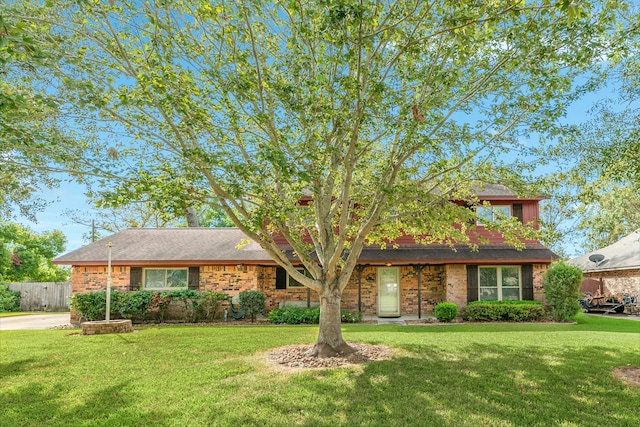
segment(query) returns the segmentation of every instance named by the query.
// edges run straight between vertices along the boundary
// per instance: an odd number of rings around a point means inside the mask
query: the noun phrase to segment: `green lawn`
[[[69,330],[0,331],[0,424],[4,426],[296,426],[640,426],[640,389],[625,385],[611,377],[612,368],[640,364],[640,322],[581,316],[577,325],[500,324],[433,326],[410,326],[344,325],[346,340],[389,345],[399,350],[393,360],[371,363],[360,368],[347,368],[287,374],[264,367],[264,352],[270,348],[299,343],[312,343],[316,337],[316,326],[197,327],[189,326],[145,327],[130,335],[71,336]]]
[[[36,312],[1,312],[0,314],[0,318],[9,317],[21,316],[28,315],[36,315],[57,314],[69,314],[69,312],[45,312],[40,311]]]

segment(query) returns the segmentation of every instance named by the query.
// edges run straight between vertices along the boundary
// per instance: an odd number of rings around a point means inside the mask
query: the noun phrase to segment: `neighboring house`
[[[616,295],[622,295],[640,297],[640,228],[613,244],[568,261],[568,264],[581,268],[585,279],[581,288],[582,291],[609,293]]]
[[[202,291],[209,290],[235,295],[245,290],[256,290],[265,294],[267,311],[286,304],[312,305],[318,302],[318,294],[292,280],[255,242],[239,245],[247,239],[237,228],[177,228],[173,229],[128,229],[56,258],[54,264],[72,265],[72,293],[84,293],[106,289],[108,242],[112,242],[112,287],[122,291],[142,289],[161,290],[188,288]],[[473,251],[466,245],[455,246],[455,250],[446,245],[417,245],[407,238],[397,240],[393,248],[368,247],[364,249],[350,282],[343,294],[342,309],[383,317],[432,313],[434,305],[442,301],[454,302],[460,307],[479,299],[516,299],[543,300],[542,276],[556,255],[538,242],[528,241],[524,250],[517,250],[506,244],[499,235],[485,231],[482,226],[478,226],[479,232],[490,241],[479,246],[479,251]],[[478,196],[492,204],[491,208],[516,217],[525,223],[538,221],[538,204],[541,198],[521,199],[501,186],[489,186]]]

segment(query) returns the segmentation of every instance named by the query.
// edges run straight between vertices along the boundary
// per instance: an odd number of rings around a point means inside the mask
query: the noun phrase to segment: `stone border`
[[[100,321],[93,321],[83,322],[81,325],[83,335],[112,334],[125,333],[129,333],[133,332],[131,319],[118,319],[120,320]]]

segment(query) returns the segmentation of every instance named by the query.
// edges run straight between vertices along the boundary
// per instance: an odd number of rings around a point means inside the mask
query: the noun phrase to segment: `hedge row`
[[[464,320],[473,321],[514,321],[518,322],[533,321],[539,321],[544,319],[546,315],[545,307],[539,301],[475,301],[468,304],[464,310],[462,316]]]
[[[320,308],[307,308],[291,306],[287,307],[274,309],[268,313],[267,318],[271,323],[280,324],[318,324],[320,317]],[[362,321],[362,313],[353,313],[346,310],[341,310],[341,319],[343,323],[358,323]]]
[[[175,303],[180,307],[183,322],[213,321],[216,317],[220,302],[230,299],[229,295],[223,293],[206,291],[202,292],[187,289],[177,291],[159,292],[143,291],[125,292],[111,291],[110,318],[123,318],[141,322],[148,321],[162,322],[166,320],[170,304]],[[79,313],[81,320],[104,320],[106,311],[106,291],[72,295],[71,307]]]

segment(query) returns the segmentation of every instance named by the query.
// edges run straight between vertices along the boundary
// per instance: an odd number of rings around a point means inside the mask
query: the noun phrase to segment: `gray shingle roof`
[[[568,264],[581,268],[585,272],[592,272],[633,269],[640,268],[640,228],[632,233],[613,244],[568,261]],[[589,260],[589,256],[599,254],[604,256],[603,260],[597,263]]]
[[[73,265],[106,265],[108,253],[107,244],[112,243],[112,265],[179,265],[239,263],[274,264],[266,252],[256,242],[250,242],[240,248],[239,245],[247,240],[241,231],[235,228],[163,228],[159,229],[136,228],[125,230],[54,259],[54,264]],[[466,246],[458,246],[455,251],[444,245],[403,245],[397,249],[389,247],[384,250],[374,247],[365,248],[360,257],[361,263],[384,263],[388,262],[407,263],[517,262],[549,262],[557,257],[553,252],[538,243],[529,244],[525,250],[518,251],[506,245],[484,245],[476,253]]]
[[[247,240],[243,233],[235,228],[133,228],[122,231],[61,256],[54,260],[54,264],[80,265],[87,264],[105,265],[108,253],[107,244],[112,242],[112,264],[116,265],[141,264],[157,262],[184,263],[209,261],[216,262],[264,261],[270,259],[264,250],[255,242],[250,242],[241,248],[237,247]]]

